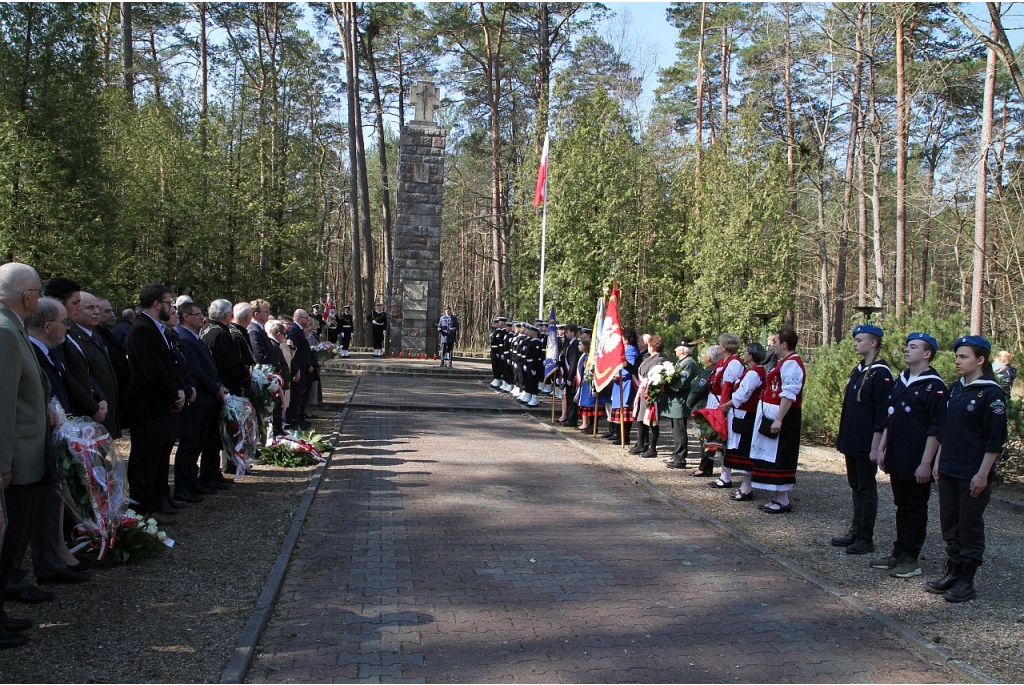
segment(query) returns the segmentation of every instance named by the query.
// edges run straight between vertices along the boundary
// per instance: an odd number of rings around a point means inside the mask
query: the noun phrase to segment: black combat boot
[[[840,536],[833,536],[830,541],[832,546],[843,547],[847,547],[856,541],[858,536],[859,530],[856,524],[851,524],[851,526],[847,532]]]
[[[954,603],[959,603],[968,601],[974,598],[976,594],[974,580],[978,564],[972,561],[964,563],[961,568],[960,576],[954,585],[943,593],[943,597],[946,601]]]
[[[926,591],[935,594],[942,594],[954,587],[959,579],[963,568],[962,564],[952,562],[951,560],[947,559],[944,576],[937,580],[926,582],[925,587]]]
[[[860,555],[869,553],[874,551],[873,538],[873,533],[865,530],[860,530],[854,542],[846,546],[846,553],[852,555]]]

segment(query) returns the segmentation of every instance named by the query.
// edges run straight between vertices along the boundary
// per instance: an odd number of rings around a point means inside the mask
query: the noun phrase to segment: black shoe
[[[645,449],[642,445],[638,444],[629,448],[628,452],[631,454],[639,454],[644,453]]]
[[[203,496],[209,496],[217,493],[215,489],[211,488],[204,484],[200,484],[192,488],[192,492],[198,495]]]
[[[53,574],[35,578],[40,585],[61,584],[78,584],[87,581],[91,576],[91,572],[76,572],[66,568],[59,569]]]
[[[872,539],[867,537],[861,536],[852,543],[846,546],[846,554],[853,555],[861,555],[873,552],[874,551],[874,547]]]
[[[937,580],[925,582],[925,590],[933,594],[943,594],[955,586],[961,576],[963,569],[963,564],[955,563],[947,559],[944,576]]]
[[[83,572],[92,570],[92,565],[84,561],[80,561],[73,565],[68,565],[67,568],[75,572]]]
[[[969,562],[965,562],[962,567],[960,576],[955,585],[944,593],[943,597],[947,602],[956,603],[966,602],[972,599],[976,596],[976,591],[974,583],[975,574],[978,567],[976,563]]]
[[[725,481],[720,478],[714,482],[710,483],[710,487],[717,489],[727,489],[732,487],[732,481]]]
[[[54,593],[49,591],[44,590],[30,584],[17,590],[9,590],[4,593],[5,599],[27,604],[36,604],[51,601],[54,597]]]
[[[155,505],[154,510],[156,513],[175,516],[179,511],[174,507],[165,499],[159,502]]]
[[[729,498],[733,501],[748,501],[753,500],[754,494],[752,490],[748,493],[744,493],[740,490],[738,490]]]
[[[24,634],[8,631],[0,632],[0,649],[8,649],[21,646],[28,642],[28,637]]]
[[[211,481],[202,483],[202,487],[207,490],[209,490],[211,495],[214,491],[222,490],[226,490],[230,487],[225,483],[218,480]]]
[[[847,547],[856,541],[858,536],[858,532],[855,528],[851,528],[848,532],[840,536],[835,536],[830,539],[831,546],[843,547]]]
[[[194,494],[190,491],[185,490],[183,491],[176,491],[174,495],[175,499],[190,503],[199,503],[205,501],[204,497]]]
[[[11,632],[23,632],[28,630],[33,627],[33,623],[27,619],[21,619],[8,616],[4,622],[4,629]]]
[[[658,455],[656,449],[648,449],[637,456],[643,458],[656,458]]]
[[[685,461],[680,462],[675,460],[670,460],[666,462],[666,467],[672,469],[686,469],[687,465]]]
[[[186,507],[183,503],[176,501],[174,497],[170,495],[164,498],[164,501],[176,510],[184,509]]]

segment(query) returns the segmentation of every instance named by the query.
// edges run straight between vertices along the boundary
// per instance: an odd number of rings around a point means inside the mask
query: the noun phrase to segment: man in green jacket
[[[687,397],[686,404],[688,411],[688,415],[706,406],[710,385],[709,380],[715,364],[718,360],[720,355],[720,349],[718,345],[712,345],[705,349],[703,357],[704,363],[704,368],[691,384],[690,391]],[[714,451],[707,450],[706,446],[702,445],[701,460],[697,470],[691,473],[691,476],[700,477],[712,477],[714,464]]]
[[[668,386],[665,409],[662,417],[670,419],[674,441],[671,456],[666,462],[668,468],[685,470],[688,445],[687,422],[690,414],[690,409],[687,403],[694,381],[700,373],[699,365],[692,355],[696,344],[690,337],[684,337],[675,348],[677,379]]]

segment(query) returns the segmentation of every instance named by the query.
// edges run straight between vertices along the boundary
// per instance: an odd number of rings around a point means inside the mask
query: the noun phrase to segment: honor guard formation
[[[558,324],[555,359],[545,366],[545,322],[512,321],[500,316],[493,319],[490,337],[491,387],[531,407],[539,406],[539,395],[551,395],[559,414],[558,423],[621,445],[640,458],[657,458],[661,420],[669,420],[672,446],[664,465],[671,469],[686,469],[691,430],[698,435],[700,461],[689,476],[710,479],[719,458],[722,466],[711,487],[730,491],[729,499],[737,503],[755,500],[755,489],[763,493],[758,509],[767,514],[787,514],[794,508],[789,494],[795,485],[799,459],[805,366],[797,351],[798,333],[787,327],[770,336],[767,348],[756,342],[743,345],[739,335],[725,332],[698,357],[698,340],[683,337],[674,348],[674,362],[663,358],[664,338],[622,330],[626,362],[608,386],[598,393],[589,359],[593,330],[569,324]],[[849,529],[830,541],[853,557],[873,553],[878,500],[876,477],[879,468],[889,475],[895,510],[896,539],[891,553],[870,560],[869,566],[903,579],[921,575],[918,558],[925,540],[932,483],[937,483],[941,529],[947,557],[944,577],[924,583],[924,589],[955,603],[975,597],[974,579],[985,549],[984,512],[991,497],[991,477],[1007,436],[1006,402],[1016,373],[1006,352],[992,359],[991,343],[981,336],[964,336],[953,343],[958,378],[947,384],[930,364],[940,348],[930,333],[913,332],[904,339],[903,371],[898,374],[879,355],[884,334],[880,327],[866,322],[853,329],[854,351],[861,359],[846,382],[836,447],[845,459],[853,509]],[[599,434],[598,425],[603,416],[606,429]]]

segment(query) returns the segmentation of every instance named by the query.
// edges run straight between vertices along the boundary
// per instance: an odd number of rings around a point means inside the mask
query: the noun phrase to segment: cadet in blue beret
[[[880,327],[870,324],[861,324],[853,329],[854,351],[863,359],[853,370],[846,385],[836,447],[845,457],[848,482],[852,492],[853,514],[849,530],[844,534],[830,538],[832,545],[846,548],[846,553],[854,556],[874,551],[873,537],[877,511],[877,474],[882,434],[885,427],[887,404],[893,384],[893,375],[888,363],[878,358],[883,331]]]
[[[946,545],[947,561],[943,578],[925,584],[929,592],[940,594],[949,602],[966,602],[976,595],[974,581],[977,568],[981,565],[984,551],[984,512],[991,496],[990,480],[996,459],[1002,451],[1007,435],[1005,394],[992,375],[991,344],[982,336],[964,336],[954,343],[957,372],[962,376],[950,386],[947,416],[939,437],[940,448],[933,469],[933,475],[938,481],[941,531]]]
[[[896,507],[896,536],[891,555],[871,560],[871,567],[888,571],[892,577],[909,578],[922,574],[918,558],[926,537],[933,462],[939,445],[938,440],[946,415],[947,388],[940,375],[930,365],[937,351],[937,344],[932,336],[926,333],[914,332],[905,339],[904,362],[908,368],[897,377],[888,403],[886,428],[881,439],[884,452],[883,470],[889,474],[894,503]]]

